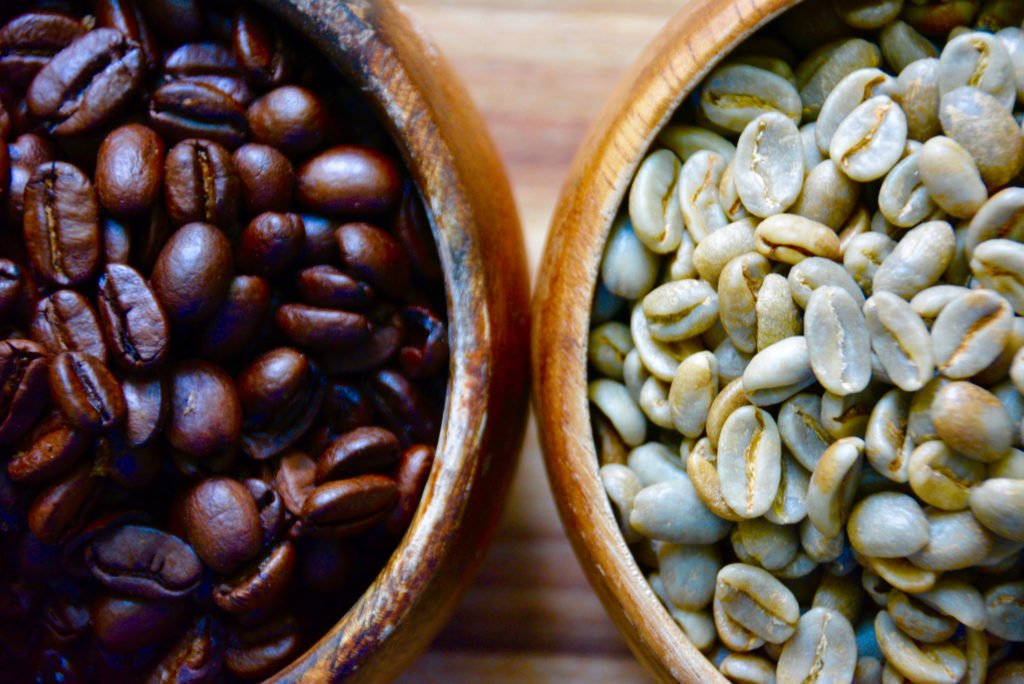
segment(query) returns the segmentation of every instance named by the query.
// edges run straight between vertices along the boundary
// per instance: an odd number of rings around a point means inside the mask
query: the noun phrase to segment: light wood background
[[[523,225],[532,279],[536,272],[557,195],[571,159],[584,134],[616,84],[643,47],[686,0],[401,0],[410,14],[452,64],[483,113],[507,167]],[[477,580],[468,590],[458,611],[431,647],[398,682],[402,684],[456,684],[474,682],[592,684],[652,681],[632,656],[585,579],[561,527],[544,472],[534,423],[531,419],[517,477],[500,527]]]

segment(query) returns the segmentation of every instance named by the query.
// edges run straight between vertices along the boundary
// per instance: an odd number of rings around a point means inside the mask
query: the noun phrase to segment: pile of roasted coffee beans
[[[448,380],[448,343],[442,273],[427,218],[395,148],[366,101],[279,19],[248,2],[188,0],[60,0],[0,6],[0,451],[6,465],[0,477],[0,680],[26,682],[217,682],[266,678],[299,655],[339,618],[375,576],[410,523],[432,465]]]

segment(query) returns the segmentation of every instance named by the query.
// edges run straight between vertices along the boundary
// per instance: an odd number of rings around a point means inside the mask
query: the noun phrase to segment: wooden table
[[[535,276],[558,192],[570,161],[585,132],[620,77],[650,39],[685,0],[402,0],[410,13],[457,70],[484,115],[506,163],[523,224],[531,272]],[[468,589],[460,608],[427,653],[399,680],[402,684],[484,682],[590,684],[652,681],[637,664],[589,586],[564,535],[545,476],[535,428],[531,420],[516,481],[500,528],[476,582]]]

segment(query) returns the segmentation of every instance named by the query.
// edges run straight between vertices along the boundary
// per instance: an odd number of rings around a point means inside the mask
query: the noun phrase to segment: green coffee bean
[[[756,325],[756,347],[759,351],[787,338],[800,335],[804,329],[800,311],[793,299],[787,278],[775,273],[769,273],[763,280],[755,301]]]
[[[894,492],[880,492],[864,498],[852,509],[847,527],[847,533],[851,544],[856,551],[865,555],[878,558],[896,558],[908,556],[923,548],[929,542],[929,525],[924,513],[917,501],[911,496]]]
[[[751,359],[742,375],[743,389],[751,403],[760,406],[768,406],[780,403],[816,381],[811,364],[806,340],[802,335],[785,339],[759,352]]]
[[[901,107],[886,95],[880,95],[868,99],[853,110],[839,125],[830,141],[829,156],[846,175],[855,180],[865,182],[884,177],[902,157],[908,137],[908,121]]]
[[[634,498],[628,523],[640,533],[653,539],[681,544],[709,544],[725,538],[732,524],[716,516],[702,503],[688,477],[680,477],[643,488]]]
[[[871,378],[871,343],[864,317],[854,299],[844,290],[838,287],[826,286],[814,290],[809,300],[804,317],[804,326],[811,365],[817,379],[828,391],[842,395],[854,394],[865,389]]]
[[[944,94],[962,86],[971,86],[994,96],[1007,111],[1012,111],[1016,96],[1016,75],[1013,63],[1004,44],[993,34],[979,31],[963,34],[949,41],[943,49],[939,58],[940,62],[939,81],[940,91]]]
[[[733,180],[737,192],[747,211],[757,216],[766,217],[783,212],[795,202],[801,191],[804,179],[804,165],[800,133],[792,119],[782,114],[773,112],[761,115],[753,120],[744,128],[737,144],[737,149],[733,164]]]
[[[933,322],[931,334],[935,351],[935,359],[939,372],[950,378],[968,378],[983,370],[997,358],[1008,341],[1014,317],[1008,302],[996,292],[989,290],[974,290],[962,294],[945,306]]]
[[[732,64],[719,67],[705,80],[700,99],[702,111],[710,121],[728,130],[738,133],[742,132],[750,122],[765,113],[777,113],[787,117],[795,123],[799,123],[802,106],[800,96],[795,87],[784,78],[769,71],[748,65]]]
[[[909,392],[920,390],[932,376],[935,365],[932,338],[924,322],[906,301],[891,292],[881,291],[872,295],[863,306],[867,329],[870,333],[871,344],[890,381],[898,387]]]
[[[828,537],[838,535],[847,516],[859,477],[864,445],[863,440],[855,437],[846,437],[836,441],[825,451],[814,470],[809,483],[806,502],[808,518],[818,531]]]
[[[629,193],[629,216],[638,239],[649,249],[659,255],[673,251],[679,246],[684,228],[683,216],[679,205],[678,188],[681,165],[679,160],[670,150],[657,150],[648,156],[640,166]]]
[[[971,218],[988,199],[988,192],[977,165],[969,152],[954,139],[943,136],[936,136],[926,142],[921,151],[918,164],[920,179],[930,198],[947,213],[958,218]]]
[[[1024,134],[1010,112],[996,98],[981,90],[968,86],[963,86],[944,93],[940,101],[939,116],[944,133],[965,148],[974,159],[985,183],[991,188],[1002,187],[1017,175],[1024,166]]]
[[[736,563],[723,567],[718,573],[714,599],[719,602],[727,615],[746,630],[771,643],[783,643],[795,632],[799,617],[799,606],[791,591],[765,570],[751,565]]]
[[[726,502],[736,515],[749,519],[761,516],[770,508],[775,498],[781,479],[781,442],[775,421],[766,411],[752,406],[745,406],[737,409],[725,420],[719,440],[717,468],[722,494]]]
[[[922,501],[941,509],[951,511],[962,510],[968,506],[968,498],[971,488],[985,480],[986,470],[984,464],[961,456],[951,449],[943,441],[933,440],[917,446],[912,453],[908,465],[908,480],[915,495]]]
[[[971,489],[969,496],[970,508],[979,521],[989,529],[1007,539],[1020,542],[1024,540],[1024,480],[1001,478],[992,478]]]
[[[628,219],[620,218],[613,224],[601,263],[601,275],[604,286],[613,294],[631,300],[636,299],[652,288],[657,277],[658,259],[656,255],[645,247],[637,237]]]
[[[703,351],[688,357],[678,367],[669,391],[669,401],[673,426],[683,435],[690,438],[700,437],[704,432],[711,404],[719,389],[718,365],[715,357],[710,351]]]
[[[628,326],[616,321],[610,321],[594,328],[591,332],[588,343],[588,358],[590,362],[599,373],[612,379],[621,381],[623,377],[623,366],[626,356],[634,347]]]
[[[664,342],[672,342],[693,337],[707,330],[716,322],[719,312],[719,297],[711,286],[703,280],[689,279],[669,282],[656,288],[646,295],[642,301],[643,312],[648,322],[648,329],[652,338]]]

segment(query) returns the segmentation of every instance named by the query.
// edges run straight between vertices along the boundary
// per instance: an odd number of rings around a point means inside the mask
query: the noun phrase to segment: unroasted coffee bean
[[[93,275],[98,265],[101,248],[96,194],[90,181],[81,170],[65,162],[54,162],[40,165],[33,172],[25,188],[25,210],[24,231],[26,244],[34,267],[46,280],[57,286],[78,285]]]
[[[291,202],[295,181],[295,173],[292,165],[286,156],[275,148],[264,144],[249,143],[238,148],[233,154],[233,160],[241,185],[242,197],[246,208],[250,214],[258,214],[268,211],[282,212],[287,210]]]
[[[320,145],[327,125],[326,114],[318,97],[307,89],[295,86],[282,86],[271,91],[251,104],[246,115],[254,140],[279,149],[290,155],[301,155],[310,152]],[[342,158],[338,161],[357,164],[361,161]],[[346,178],[347,169],[340,169],[334,172],[343,174],[339,178]]]
[[[168,239],[158,257],[151,276],[153,290],[167,315],[173,323],[181,325],[195,325],[209,318],[218,308],[227,294],[231,284],[232,270],[232,256],[230,244],[225,234],[212,225],[201,223],[191,223],[182,227]]]
[[[107,360],[107,349],[96,313],[85,297],[72,290],[59,290],[53,294],[39,301],[30,326],[30,334],[33,339],[45,348],[48,353],[55,355],[65,351],[78,351],[89,354],[104,362]]]
[[[134,95],[141,82],[145,66],[145,59],[139,46],[118,31],[106,28],[97,28],[78,38],[58,53],[36,74],[26,96],[29,109],[33,115],[47,122],[52,133],[59,136],[74,135],[92,130],[103,124]]]
[[[137,372],[154,369],[162,363],[170,343],[169,322],[151,287],[136,270],[124,264],[110,264],[98,281],[98,299],[100,315],[114,361],[128,370]]]
[[[349,479],[333,481],[319,486],[306,498],[302,510],[302,520],[310,534],[332,537],[342,537],[351,535],[368,528],[383,518],[398,499],[399,493],[396,483],[391,478],[380,475],[362,475]]]
[[[225,478],[208,478],[195,485],[187,495],[184,508],[185,522],[189,541],[203,562],[218,572],[229,573],[254,556],[260,548],[262,536],[258,510],[251,495],[239,482]]]
[[[201,361],[184,361],[176,364],[171,370],[171,395],[166,436],[171,445],[190,455],[203,457],[234,447],[237,443],[241,428],[241,407],[233,380],[226,372],[210,363]]]
[[[225,229],[231,226],[238,212],[240,196],[240,185],[230,152],[218,143],[200,138],[189,138],[177,143],[167,154],[165,165],[165,194],[167,211],[172,221],[179,225],[192,222],[206,222]]]
[[[135,216],[145,211],[156,202],[160,195],[165,155],[164,142],[150,129],[139,124],[131,124],[116,129],[107,136],[100,147],[96,163],[96,189],[101,203],[106,210],[117,217]]]
[[[346,145],[331,148],[308,160],[297,171],[296,195],[299,202],[313,211],[331,214],[344,214],[365,217],[374,217],[383,214],[394,207],[400,198],[401,182],[399,174],[392,161],[376,150],[357,146]]]
[[[152,528],[129,525],[125,525],[94,540],[87,549],[86,560],[93,575],[109,589],[144,598],[163,599],[180,598],[193,592],[199,585],[202,573],[200,561],[191,547],[177,537]]]
[[[71,425],[87,431],[111,428],[123,422],[126,410],[124,397],[119,383],[109,369],[97,358],[81,352],[62,352],[52,360],[49,370],[49,383],[54,402]]]

